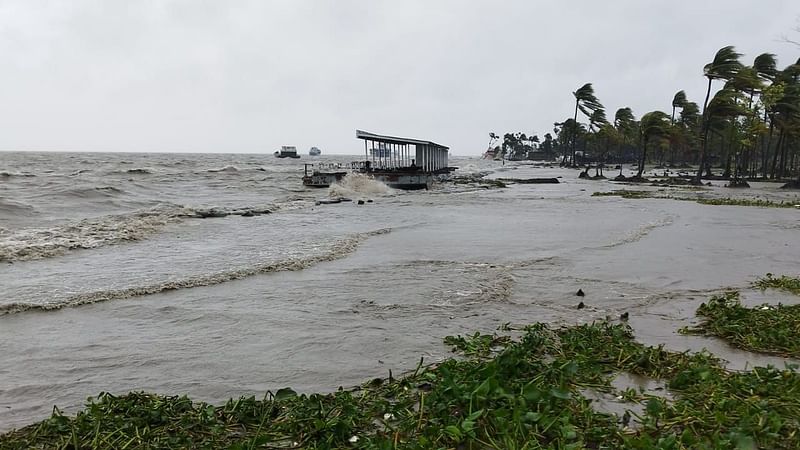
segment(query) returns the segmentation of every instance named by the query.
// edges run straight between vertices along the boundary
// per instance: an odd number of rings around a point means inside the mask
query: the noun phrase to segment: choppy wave
[[[18,172],[0,171],[0,177],[4,178],[19,177],[35,177],[36,175],[31,173],[25,172]]]
[[[31,228],[18,230],[0,238],[0,261],[15,261],[39,259],[61,255],[73,249],[89,249],[122,242],[139,240],[156,232],[165,226],[180,220],[180,215],[168,209],[156,209],[127,215],[108,216],[96,219],[86,219],[75,223],[43,228]]]
[[[218,172],[228,172],[230,173],[239,172],[239,169],[235,166],[231,165],[227,165],[221,168],[208,169],[207,172],[215,173]]]
[[[133,168],[125,171],[125,173],[132,174],[151,174],[153,170],[146,168]]]
[[[356,234],[335,241],[329,248],[317,254],[258,264],[247,267],[171,280],[146,285],[114,290],[107,290],[75,295],[59,302],[37,304],[33,303],[12,303],[0,305],[0,315],[16,313],[32,310],[54,310],[112,300],[116,300],[149,295],[173,290],[215,285],[256,275],[277,272],[302,270],[317,264],[342,258],[354,252],[362,242],[371,237],[388,233],[392,230],[387,228]]]
[[[57,189],[47,189],[37,196],[39,197],[52,198],[56,197],[70,199],[79,199],[83,200],[92,199],[99,199],[118,196],[126,193],[124,190],[110,185],[88,186],[80,186],[64,187]]]
[[[88,219],[51,227],[21,229],[0,235],[0,262],[33,260],[59,256],[73,250],[96,248],[144,239],[160,231],[169,225],[178,223],[186,219],[211,218],[220,218],[234,215],[246,217],[258,216],[273,213],[301,209],[313,206],[313,200],[290,199],[286,201],[260,206],[220,206],[191,208],[177,205],[164,205],[147,210],[128,214],[106,216],[95,219]],[[31,207],[21,204],[0,202],[0,213],[19,214],[35,214]],[[97,188],[107,190],[112,194],[120,190],[112,187]]]
[[[346,197],[351,197],[359,195],[384,195],[392,192],[391,188],[381,182],[376,180],[369,175],[358,173],[349,173],[340,181],[329,186],[329,196],[333,198]]]
[[[23,215],[28,216],[35,214],[35,208],[32,206],[25,203],[0,198],[0,217],[7,216],[11,216],[11,217]]]
[[[674,217],[670,216],[663,217],[665,218],[644,224],[635,229],[619,240],[600,247],[598,248],[612,248],[639,241],[655,229],[671,225],[674,221]]]

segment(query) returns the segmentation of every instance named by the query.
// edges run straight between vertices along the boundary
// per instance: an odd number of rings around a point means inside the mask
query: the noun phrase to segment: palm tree
[[[772,178],[780,178],[786,175],[788,141],[797,139],[800,132],[800,59],[797,64],[793,64],[778,73],[776,80],[780,88],[780,95],[772,108],[772,116],[773,120],[780,131],[772,162]],[[780,155],[780,167],[776,166]]]
[[[756,57],[754,61],[753,66],[759,76],[765,80],[770,81],[774,80],[778,73],[776,55],[769,53],[763,53]]]
[[[587,83],[573,93],[576,101],[575,106],[575,111],[573,121],[577,124],[577,116],[579,110],[589,118],[594,111],[604,108],[595,96],[593,88],[591,83]],[[575,164],[575,156],[576,152],[575,147],[577,135],[577,127],[574,128],[575,132],[571,143],[572,163],[573,167]]]
[[[615,114],[614,125],[620,137],[619,156],[620,176],[622,176],[623,154],[624,145],[625,145],[635,126],[635,119],[632,110],[628,106],[617,110]]]
[[[770,96],[765,94],[766,90],[774,87],[778,73],[776,55],[769,53],[764,53],[757,56],[754,61],[753,67],[760,78],[765,81],[769,81],[770,85],[763,88],[759,98],[763,111],[763,124],[768,125],[768,132],[762,134],[760,141],[762,172],[764,178],[767,177],[767,165],[768,152],[772,142],[773,128],[774,124],[769,115],[771,106],[775,103],[770,101]]]
[[[686,94],[684,90],[679,90],[674,96],[672,102],[672,112],[670,121],[673,126],[675,123],[675,112],[676,108],[683,108],[687,101]],[[670,139],[669,146],[670,163],[674,163],[675,158],[674,151],[674,136]],[[673,135],[677,135],[678,131],[679,130],[675,129],[671,131]]]
[[[647,151],[647,146],[650,140],[655,137],[661,137],[665,136],[669,133],[670,125],[667,114],[661,111],[653,111],[642,116],[640,130],[643,142],[643,146],[639,163],[638,172],[636,178],[641,178],[643,173]]]
[[[687,103],[687,99],[685,91],[681,90],[674,95],[672,102],[672,109],[671,122],[674,123],[675,113],[675,108],[683,108],[686,103]]]
[[[695,178],[695,183],[700,184],[701,176],[706,164],[707,139],[710,126],[710,119],[708,107],[713,80],[718,79],[730,80],[743,67],[739,61],[741,54],[736,52],[734,46],[727,46],[720,49],[716,54],[713,61],[704,66],[704,75],[708,80],[707,94],[704,102],[703,113],[703,126],[702,143],[699,169]]]

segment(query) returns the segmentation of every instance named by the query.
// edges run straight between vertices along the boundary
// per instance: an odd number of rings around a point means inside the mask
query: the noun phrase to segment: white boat
[[[309,156],[319,156],[321,155],[321,151],[319,148],[315,147],[311,147],[309,151]]]
[[[274,156],[280,158],[300,158],[300,155],[298,155],[297,150],[295,146],[282,146],[280,150],[274,152]]]

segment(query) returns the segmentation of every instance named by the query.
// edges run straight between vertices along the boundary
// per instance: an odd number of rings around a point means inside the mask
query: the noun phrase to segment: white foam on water
[[[0,315],[17,313],[32,310],[49,311],[106,301],[151,295],[160,292],[204,286],[210,286],[236,280],[255,275],[276,272],[303,270],[317,264],[342,258],[354,252],[361,243],[373,236],[389,233],[391,229],[385,228],[367,232],[358,233],[336,240],[329,245],[322,248],[315,254],[310,254],[291,256],[279,261],[271,261],[240,268],[163,281],[150,284],[111,290],[104,290],[78,294],[64,299],[49,303],[31,303],[17,302],[0,305]]]
[[[356,173],[348,173],[342,180],[333,184],[329,188],[329,196],[333,198],[340,197],[351,197],[359,195],[386,195],[392,193],[392,189],[383,183],[366,174]]]

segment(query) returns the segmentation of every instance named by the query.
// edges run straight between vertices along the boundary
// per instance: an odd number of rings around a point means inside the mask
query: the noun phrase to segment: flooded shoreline
[[[609,181],[577,180],[577,170],[498,165],[476,160],[463,163],[505,178],[561,177],[558,185],[512,185],[504,189],[435,189],[428,192],[369,194],[375,203],[309,206],[284,213],[251,217],[233,216],[186,222],[141,240],[1,266],[0,281],[8,294],[2,301],[44,304],[57,299],[150,286],[207,274],[223,273],[318,254],[340,239],[389,228],[392,232],[369,235],[340,258],[315,261],[299,270],[255,274],[211,286],[161,291],[142,296],[50,311],[31,311],[0,316],[0,387],[0,429],[5,430],[43,419],[55,405],[74,412],[90,394],[142,390],[166,394],[189,394],[195,399],[215,402],[290,386],[301,392],[327,392],[375,377],[412,370],[422,357],[430,363],[448,356],[442,337],[476,331],[492,332],[505,323],[523,324],[539,322],[568,325],[618,317],[627,311],[637,338],[650,345],[664,344],[677,351],[719,346],[707,338],[676,335],[677,326],[687,326],[697,304],[718,290],[745,286],[764,273],[800,273],[795,242],[799,210],[709,205],[658,199],[597,198],[591,193],[622,188]],[[756,186],[747,195],[786,200],[794,194]],[[752,356],[728,351],[732,367],[744,367]],[[264,204],[246,192],[232,204]],[[306,202],[326,193],[311,191],[291,194]],[[707,195],[732,196],[723,187],[710,187]],[[216,187],[208,193],[192,192],[192,196],[213,197]],[[579,287],[588,294],[580,300],[574,294]],[[198,181],[190,177],[185,182],[187,187]],[[582,299],[587,308],[575,309]]]

